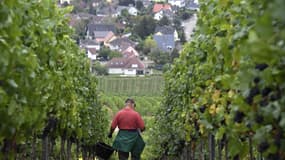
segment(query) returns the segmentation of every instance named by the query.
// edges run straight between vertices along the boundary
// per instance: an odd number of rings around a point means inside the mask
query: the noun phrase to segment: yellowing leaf
[[[218,102],[220,97],[220,90],[215,90],[214,94],[212,95],[212,99],[214,102]]]

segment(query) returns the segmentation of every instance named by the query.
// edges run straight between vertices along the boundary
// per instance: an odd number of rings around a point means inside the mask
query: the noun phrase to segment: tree
[[[99,62],[95,62],[97,63],[94,63],[92,67],[92,71],[96,73],[98,75],[108,75],[108,71],[106,67],[106,66],[101,65]]]
[[[72,38],[77,40],[80,39],[84,39],[85,37],[85,28],[86,26],[89,22],[89,20],[80,20],[76,22],[74,26],[75,32],[73,36],[72,37]]]
[[[131,5],[135,5],[135,1],[133,0],[119,0],[119,5],[125,6],[129,6],[131,3]]]
[[[154,32],[156,25],[155,20],[153,19],[154,18],[148,15],[146,15],[141,17],[140,17],[137,24],[134,27],[134,33],[138,35],[143,39],[153,33],[154,33]]]
[[[157,44],[156,43],[151,37],[152,36],[148,36],[143,43],[143,45],[142,52],[146,55],[148,55],[151,51],[152,50],[156,48],[157,48]]]
[[[130,15],[127,9],[123,9],[121,12],[121,16],[125,18],[131,17],[130,16]]]
[[[136,8],[141,11],[142,9],[143,11],[144,6],[142,1],[138,0],[140,1],[136,1]]]
[[[162,51],[157,48],[153,49],[152,50],[150,53],[150,58],[158,65],[163,65],[170,62],[170,57],[169,53],[165,52]]]
[[[106,116],[102,110],[97,91],[97,81],[96,77],[90,74],[90,64],[86,56],[81,52],[79,48],[70,37],[73,33],[72,29],[69,27],[67,14],[71,11],[71,7],[62,8],[58,8],[54,1],[34,1],[30,4],[28,0],[9,0],[2,0],[0,4],[1,15],[0,22],[1,26],[0,57],[0,112],[1,118],[0,137],[0,159],[17,159],[24,154],[25,159],[35,159],[35,157],[41,157],[41,159],[48,159],[48,152],[56,156],[60,153],[58,147],[54,147],[55,142],[61,141],[61,151],[65,156],[53,158],[51,159],[71,159],[71,143],[78,142],[78,149],[90,155],[86,148],[103,139],[107,121],[104,120]],[[38,143],[42,143],[42,149],[38,150]],[[38,151],[42,151],[42,156],[40,156]]]
[[[72,4],[73,8],[72,13],[76,14],[77,13],[85,11],[84,10],[84,8],[79,1],[73,1]]]
[[[175,18],[173,20],[174,27],[177,28],[181,26],[181,19],[180,21],[179,17],[175,16]]]
[[[94,5],[90,4],[89,7],[89,12],[88,10],[89,14],[91,14],[96,15],[97,13],[96,8],[92,6]]]
[[[158,24],[161,26],[165,26],[166,25],[167,26],[171,24],[171,21],[165,16],[164,16],[159,20]]]
[[[113,58],[116,57],[121,57],[122,55],[122,54],[116,51],[113,51],[108,48],[104,46],[103,47],[99,52],[99,56],[104,58],[104,60],[108,60]]]
[[[187,42],[184,30],[182,27],[179,27],[177,31],[178,32],[178,36],[179,38],[181,43],[184,44],[186,42]]]
[[[178,49],[174,48],[172,52],[171,53],[170,58],[172,63],[174,60],[174,59],[179,57],[179,53]]]

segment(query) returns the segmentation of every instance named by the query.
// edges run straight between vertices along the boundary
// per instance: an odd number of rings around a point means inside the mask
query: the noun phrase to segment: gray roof
[[[168,10],[163,10],[163,15],[165,16],[169,19],[174,19],[172,18],[176,15],[172,12],[174,11]]]
[[[190,1],[186,6],[186,8],[194,10],[194,9],[198,9],[199,8],[199,4],[195,3],[194,1]]]
[[[109,31],[94,31],[94,37],[97,38],[104,38],[108,35]]]
[[[96,45],[100,44],[95,41],[96,40],[84,39],[86,40],[81,40],[80,43],[82,45]]]
[[[116,29],[114,25],[108,24],[97,24],[89,23],[87,26],[87,31],[88,29],[90,34],[91,32],[91,34],[95,32],[93,31],[113,31],[111,32],[115,33]]]
[[[166,34],[174,34],[174,30],[175,31],[173,27],[169,26],[157,26],[155,29],[155,33],[161,32],[161,33],[165,35]]]
[[[153,38],[156,42],[159,49],[163,51],[168,52],[173,50],[175,46],[174,37],[174,35],[154,35]]]

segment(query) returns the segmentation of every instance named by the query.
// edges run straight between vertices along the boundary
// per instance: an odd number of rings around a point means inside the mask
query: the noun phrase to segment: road
[[[187,42],[188,41],[192,40],[191,39],[191,34],[192,34],[194,29],[196,25],[197,20],[197,16],[195,13],[191,18],[185,21],[182,21],[182,26],[184,26],[184,30]]]

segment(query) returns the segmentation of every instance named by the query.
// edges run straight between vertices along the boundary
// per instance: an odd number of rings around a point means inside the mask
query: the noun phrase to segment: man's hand
[[[112,133],[109,133],[108,136],[108,138],[112,138]]]
[[[112,138],[112,133],[113,133],[115,129],[111,129],[113,128],[111,126],[108,136],[108,138]]]

